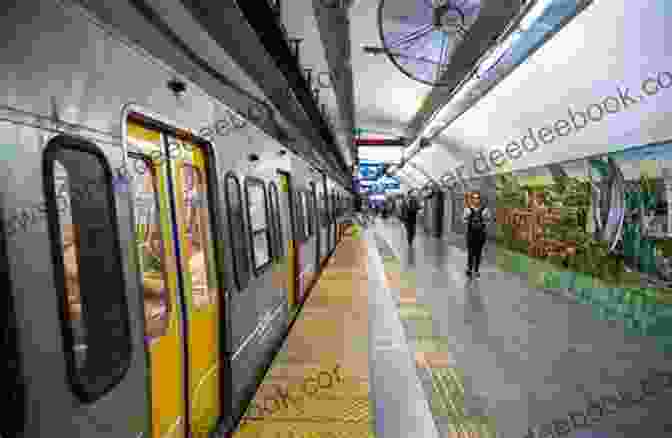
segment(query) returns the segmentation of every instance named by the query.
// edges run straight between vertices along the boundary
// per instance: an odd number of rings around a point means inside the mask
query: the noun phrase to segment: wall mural
[[[672,287],[672,195],[672,161],[665,159],[668,154],[672,159],[672,142],[633,148],[614,153],[497,176],[496,181],[497,240],[506,248],[525,253],[530,257],[546,259],[554,264],[610,282],[619,283],[631,280],[650,287]]]

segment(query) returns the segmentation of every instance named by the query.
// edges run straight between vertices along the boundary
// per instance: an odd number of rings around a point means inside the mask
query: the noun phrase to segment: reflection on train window
[[[70,196],[71,190],[66,169],[56,160],[54,166],[55,194],[58,204],[60,230],[62,238],[63,254],[65,269],[65,284],[67,304],[68,319],[73,325],[73,330],[82,336],[74,336],[83,341],[86,328],[81,324],[81,313],[82,309],[79,278],[79,246],[77,242],[78,236],[75,224],[73,224],[70,208],[71,200]],[[77,357],[81,362],[85,356],[85,346],[79,346]]]
[[[233,256],[234,267],[236,280],[239,291],[245,290],[250,272],[246,235],[241,197],[241,190],[238,178],[231,170],[225,177],[225,187],[226,185],[225,197],[229,227],[229,235]]]
[[[269,184],[269,197],[271,208],[270,207],[274,231],[274,256],[276,259],[280,259],[284,253],[282,231],[282,226],[280,213],[279,196],[277,186],[274,181]]]
[[[270,262],[270,246],[269,231],[267,221],[267,203],[263,181],[252,178],[246,178],[246,186],[248,217],[252,242],[254,264],[255,274],[262,268]]]
[[[166,254],[165,243],[162,237],[158,193],[156,188],[158,184],[156,172],[150,161],[131,155],[132,169],[142,165],[147,171],[136,176],[134,180],[136,239],[142,276],[145,322],[145,334],[149,342],[166,334],[169,325],[171,310],[170,294],[168,288],[166,270]]]
[[[95,147],[82,141],[59,136],[52,140],[45,150],[45,191],[57,286],[61,292],[64,344],[70,380],[74,393],[86,402],[93,402],[118,383],[128,369],[131,355],[130,328],[115,210],[111,170]]]
[[[193,304],[196,310],[216,303],[217,290],[215,280],[212,240],[210,229],[210,220],[207,199],[207,190],[204,176],[202,170],[185,164],[183,168],[184,184],[184,208],[181,219],[186,226],[186,243],[184,251],[185,258],[191,277],[191,287]]]

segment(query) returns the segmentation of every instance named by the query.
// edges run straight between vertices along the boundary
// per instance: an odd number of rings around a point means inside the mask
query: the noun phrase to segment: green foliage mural
[[[564,176],[556,178],[554,184],[540,185],[521,185],[515,175],[499,175],[497,182],[497,207],[502,209],[523,208],[527,207],[526,192],[543,192],[546,207],[560,209],[561,213],[558,223],[544,225],[544,239],[571,243],[576,249],[566,256],[553,255],[545,259],[558,267],[589,275],[611,283],[618,283],[622,281],[626,260],[630,260],[636,270],[643,273],[656,274],[657,270],[656,257],[656,248],[660,248],[659,252],[666,251],[667,256],[672,256],[672,243],[667,245],[643,238],[641,230],[642,226],[637,220],[628,220],[624,223],[620,251],[609,253],[609,242],[596,239],[588,227],[591,216],[592,191],[591,182],[585,179]],[[644,172],[637,184],[638,191],[625,192],[626,209],[631,214],[645,214],[656,207],[655,181]],[[497,223],[497,241],[506,248],[518,252],[527,253],[529,242],[514,239],[513,225]],[[599,173],[605,175],[604,162],[597,160],[590,160]]]

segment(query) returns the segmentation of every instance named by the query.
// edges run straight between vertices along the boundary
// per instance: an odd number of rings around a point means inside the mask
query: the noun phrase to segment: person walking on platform
[[[487,238],[487,225],[490,221],[492,216],[488,208],[481,205],[481,198],[479,192],[472,192],[465,195],[467,206],[464,211],[463,219],[467,226],[468,265],[466,273],[468,277],[476,276],[480,277],[479,269],[482,255],[483,248]]]
[[[402,207],[402,220],[406,229],[408,244],[412,246],[415,235],[416,229],[417,214],[420,208],[418,203],[414,196],[409,196],[409,197]]]

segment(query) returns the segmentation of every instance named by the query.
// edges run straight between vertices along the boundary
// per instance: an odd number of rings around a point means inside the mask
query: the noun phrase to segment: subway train
[[[101,26],[81,4],[46,0],[11,2],[0,19],[3,98],[0,104],[0,210],[2,217],[0,252],[2,303],[2,364],[0,390],[5,407],[0,424],[1,438],[62,436],[67,437],[161,438],[231,436],[306,296],[343,234],[345,218],[353,203],[351,191],[293,152],[187,78],[178,88],[165,86],[181,74]],[[197,133],[227,119],[227,134],[204,138]]]

